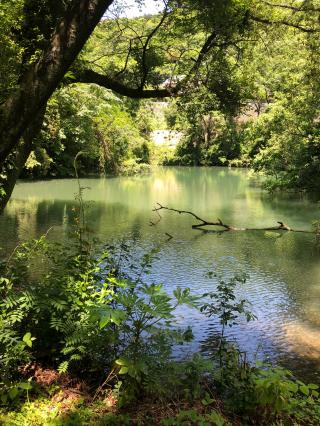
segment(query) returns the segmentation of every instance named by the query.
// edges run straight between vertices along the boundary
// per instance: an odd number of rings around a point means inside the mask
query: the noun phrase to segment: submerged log
[[[218,217],[216,221],[212,222],[199,217],[198,215],[190,211],[185,210],[181,210],[164,206],[157,202],[157,206],[153,210],[153,212],[156,212],[158,216],[158,220],[155,222],[150,222],[150,225],[155,226],[160,222],[161,218],[160,211],[164,210],[191,216],[196,219],[199,223],[192,225],[192,229],[208,231],[205,227],[210,227],[223,228],[221,229],[210,230],[213,232],[217,232],[242,231],[276,231],[293,232],[311,234],[319,235],[319,231],[315,230],[308,230],[294,229],[290,227],[282,221],[277,221],[278,225],[269,227],[256,228],[244,227],[239,227],[225,223]]]

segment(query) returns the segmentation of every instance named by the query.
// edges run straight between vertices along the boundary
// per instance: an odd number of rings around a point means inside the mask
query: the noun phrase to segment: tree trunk
[[[5,192],[4,196],[0,197],[0,214],[2,213],[8,202],[11,196],[17,180],[19,177],[33,148],[33,142],[36,137],[39,133],[41,129],[44,117],[45,111],[44,107],[30,126],[24,134],[20,141],[15,154],[14,155],[14,160],[11,162],[10,167],[5,173],[5,178],[1,183],[2,188]]]
[[[42,108],[46,105],[47,101],[63,78],[65,74],[76,58],[94,29],[113,0],[75,0],[70,8],[57,26],[47,47],[42,53],[39,58],[26,72],[20,79],[18,89],[0,107],[0,164],[2,164],[18,145],[21,137]]]

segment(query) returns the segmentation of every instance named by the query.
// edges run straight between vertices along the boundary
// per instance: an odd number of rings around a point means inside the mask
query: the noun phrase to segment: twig
[[[98,396],[103,390],[104,387],[112,380],[116,377],[117,377],[114,367],[110,372],[107,377],[104,381],[97,389],[93,397],[92,401],[95,401]]]
[[[155,226],[160,222],[162,218],[159,212],[160,211],[152,210],[155,211],[157,213],[158,217],[157,221],[153,222],[154,221],[150,220],[149,225],[151,226]]]
[[[11,253],[7,260],[6,261],[6,268],[7,270],[10,263],[10,262],[13,257],[18,249],[24,244],[20,242],[21,243],[18,243]],[[48,228],[48,229],[42,237],[47,238],[48,234],[57,226],[54,225]]]

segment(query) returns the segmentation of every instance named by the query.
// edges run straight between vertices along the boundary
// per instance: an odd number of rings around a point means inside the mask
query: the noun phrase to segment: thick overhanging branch
[[[130,87],[105,74],[102,74],[90,69],[84,69],[80,71],[74,71],[76,79],[72,82],[85,83],[93,83],[106,88],[112,90],[120,95],[136,99],[157,98],[164,98],[177,96],[182,86],[188,82],[198,71],[201,64],[216,42],[216,33],[212,33],[207,39],[201,49],[198,56],[188,74],[186,78],[179,82],[176,86],[163,88],[149,89],[145,89],[144,87],[147,70],[144,68],[144,77],[141,78],[143,82],[139,87],[135,88]],[[153,35],[161,25],[159,24],[151,34]],[[161,24],[163,23],[167,14],[164,14]],[[145,49],[147,46],[147,42],[144,47]]]
[[[174,212],[179,214],[183,214],[188,215],[196,219],[199,223],[192,225],[192,229],[209,231],[203,228],[211,227],[220,228],[220,229],[211,230],[211,232],[215,232],[240,231],[278,231],[293,232],[311,234],[317,234],[317,231],[313,231],[294,229],[289,227],[288,225],[281,221],[277,221],[278,225],[270,227],[255,228],[239,227],[225,223],[219,218],[214,222],[203,219],[191,211],[181,210],[164,206],[157,202],[157,206],[153,210],[153,212],[156,212],[158,216],[158,220],[155,222],[150,222],[150,225],[155,226],[160,222],[161,218],[160,211],[163,210]]]
[[[187,74],[187,76],[174,87],[170,87],[150,89],[144,88],[148,71],[146,65],[146,53],[149,41],[161,26],[169,13],[165,12],[160,22],[148,36],[146,42],[143,46],[142,63],[143,70],[141,84],[137,87],[130,87],[114,78],[90,69],[84,69],[80,71],[75,71],[76,78],[73,82],[86,83],[93,83],[111,90],[121,95],[135,99],[162,98],[177,96],[187,84],[197,73],[201,65],[212,48],[219,45],[217,42],[217,34],[213,31],[205,41],[193,65]],[[284,20],[278,20],[274,21],[267,18],[250,14],[248,19],[266,25],[282,25],[294,28],[306,33],[315,33],[320,30],[300,25],[300,24]],[[124,69],[126,69],[128,60],[129,52]],[[227,45],[232,43],[228,40]],[[118,75],[124,71],[123,69]]]
[[[177,95],[178,91],[176,88],[150,89],[136,88],[132,88],[125,85],[117,81],[106,75],[103,75],[92,70],[87,69],[80,72],[75,72],[76,78],[72,82],[85,83],[92,83],[106,88],[112,90],[117,93],[124,96],[136,99],[143,98],[161,98],[172,97]]]

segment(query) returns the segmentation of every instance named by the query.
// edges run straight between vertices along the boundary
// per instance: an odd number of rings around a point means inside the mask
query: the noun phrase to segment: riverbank
[[[95,424],[150,424],[177,425],[190,424],[242,425],[317,424],[320,418],[319,392],[315,380],[305,383],[294,378],[300,372],[294,369],[294,375],[276,363],[258,362],[253,356],[254,334],[265,325],[270,330],[276,318],[266,301],[270,293],[270,284],[256,300],[251,298],[255,276],[241,265],[241,257],[219,256],[213,251],[212,238],[218,238],[219,246],[224,242],[229,250],[240,238],[237,233],[198,233],[193,236],[189,221],[174,218],[171,240],[163,242],[164,232],[168,233],[168,217],[162,214],[161,220],[148,226],[152,242],[147,251],[143,232],[122,239],[109,237],[107,244],[92,237],[90,209],[98,206],[84,201],[82,189],[68,210],[65,201],[61,200],[64,228],[55,225],[63,238],[58,242],[49,232],[37,239],[27,240],[14,249],[1,265],[0,342],[0,376],[5,379],[0,383],[0,400],[4,407],[1,414],[4,424],[33,424],[39,410],[50,418],[39,425],[53,424]],[[267,241],[274,250],[276,241],[283,241],[283,236],[245,232],[251,242],[257,238],[265,253],[260,265],[265,265]],[[134,183],[144,188],[150,179],[159,187],[159,176],[124,179],[124,185],[132,197]],[[203,263],[207,272],[201,284],[191,275],[198,272],[205,254],[216,257],[220,264]],[[197,234],[196,244],[204,238],[207,245],[200,245],[201,257],[194,259],[189,243]],[[215,170],[219,186],[223,177],[237,178],[240,174],[224,170]],[[211,327],[203,331],[206,338],[201,345],[203,356],[199,353],[199,344],[203,323]],[[183,243],[183,252],[176,236],[192,238]],[[108,190],[114,179],[99,181]],[[178,266],[171,253],[182,253]],[[110,225],[120,224],[123,219],[118,215]],[[171,195],[174,180],[166,180]],[[174,284],[181,273],[183,280],[179,286]],[[55,187],[61,197],[61,180]],[[160,279],[160,272],[170,274],[166,279]],[[279,284],[275,282],[277,289],[277,304],[279,300]],[[298,236],[307,241],[309,234]],[[105,195],[99,186],[98,196]],[[248,345],[243,349],[242,336]],[[262,314],[263,305],[266,310],[266,319]],[[301,359],[306,360],[306,353],[301,353]],[[155,243],[155,237],[159,238],[160,246]],[[293,232],[287,236],[297,239]],[[26,218],[40,216],[34,213]]]
[[[219,218],[226,223],[244,227],[265,227],[282,221],[292,228],[311,230],[311,223],[318,218],[318,206],[306,197],[283,194],[272,196],[261,190],[259,183],[252,182],[248,171],[223,168],[178,168],[171,167],[157,169],[153,174],[133,177],[118,177],[110,179],[81,179],[87,210],[86,215],[89,227],[100,240],[118,244],[125,237],[137,258],[155,247],[160,247],[161,257],[154,263],[150,280],[164,283],[166,291],[171,293],[173,288],[189,286],[194,294],[202,294],[217,287],[217,280],[208,280],[205,275],[210,269],[230,277],[239,270],[247,272],[250,277],[238,293],[251,302],[258,320],[251,324],[240,323],[238,327],[227,331],[229,341],[236,341],[242,350],[246,352],[252,361],[259,359],[280,363],[311,382],[320,382],[319,377],[320,368],[316,354],[319,349],[319,317],[318,268],[320,255],[312,235],[288,233],[284,235],[275,232],[213,233],[204,233],[190,227],[197,222],[190,218],[168,212],[161,213],[163,219],[155,226],[150,226],[150,221],[156,224],[158,217],[152,210],[156,203],[194,212],[205,219],[212,220]],[[57,180],[19,183],[5,212],[0,218],[0,244],[2,256],[9,255],[18,243],[39,237],[50,229],[49,236],[53,241],[65,241],[73,226],[77,204],[74,198],[78,186],[75,179]],[[191,309],[184,307],[179,314],[180,325],[193,327],[195,338],[185,352],[207,351],[217,326],[215,319],[208,321]],[[302,336],[310,336],[307,341],[300,342]],[[173,237],[169,242],[166,233]]]
[[[200,400],[196,401],[147,401],[126,409],[118,409],[116,400],[112,395],[104,398],[99,398],[94,401],[92,396],[80,392],[74,389],[57,391],[51,398],[41,397],[33,401],[25,403],[15,410],[9,411],[0,410],[0,423],[9,426],[45,426],[49,426],[112,425],[117,426],[136,425],[173,425],[188,421],[199,424],[206,421],[206,424],[227,425],[231,424],[221,410],[222,403],[218,401],[212,402],[208,405]]]

